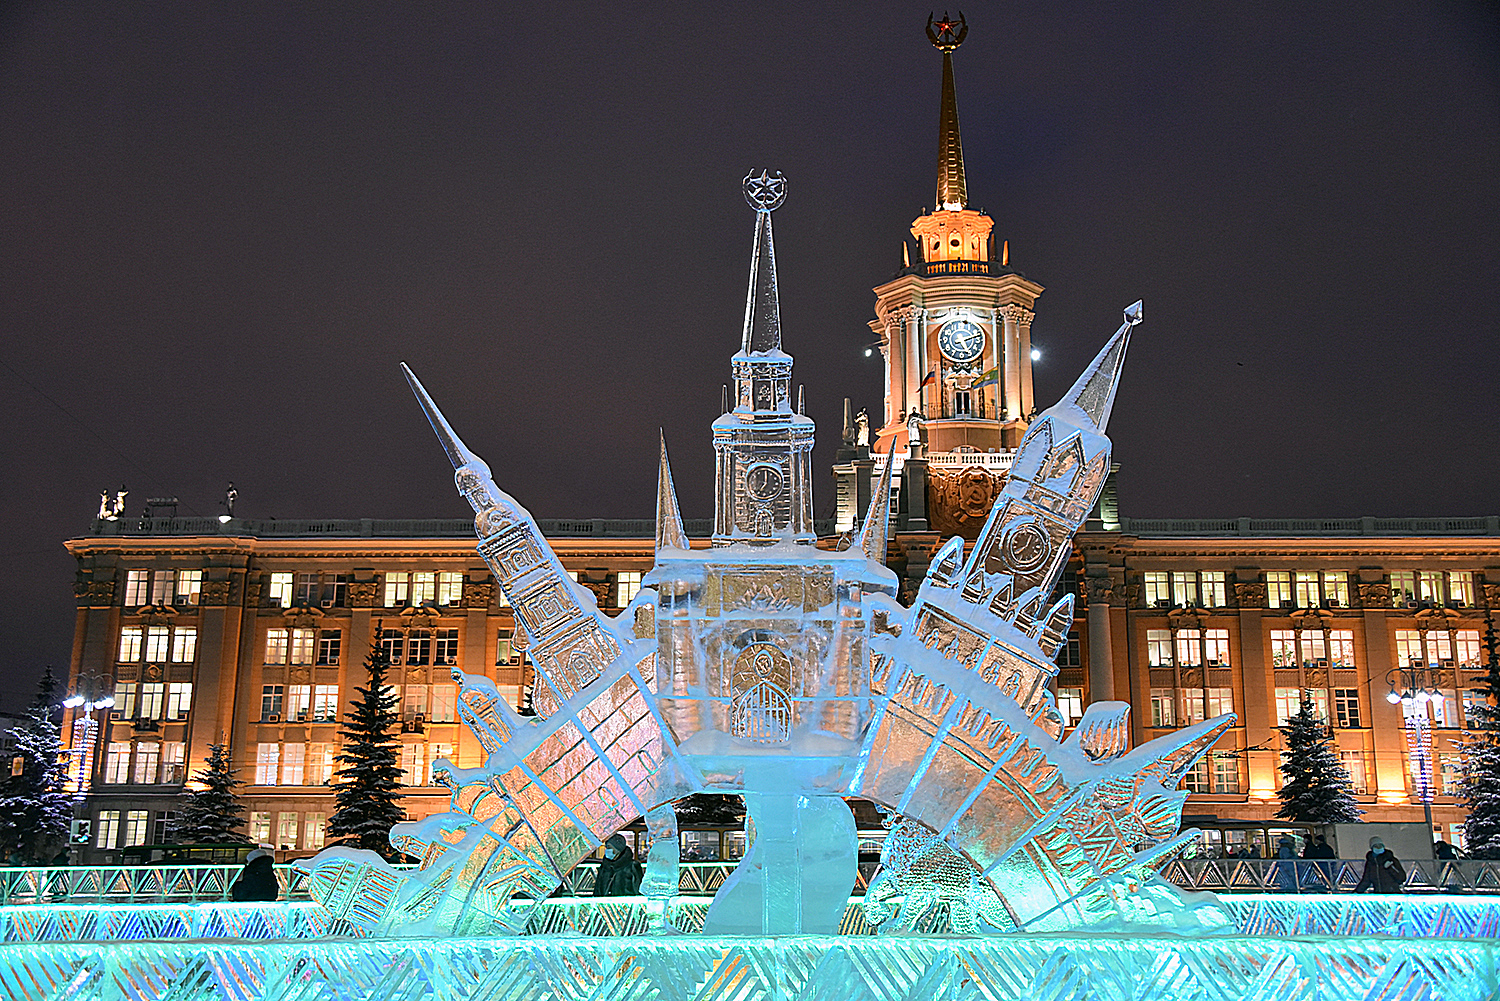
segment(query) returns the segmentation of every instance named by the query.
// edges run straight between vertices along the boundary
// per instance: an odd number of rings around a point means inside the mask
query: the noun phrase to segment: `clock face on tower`
[[[954,320],[943,326],[938,334],[938,345],[943,355],[956,363],[967,363],[978,357],[983,351],[985,340],[985,331],[977,324],[968,320]]]
[[[757,463],[748,469],[746,475],[746,489],[751,498],[760,501],[768,501],[781,494],[783,483],[782,473],[777,466],[767,463]]]

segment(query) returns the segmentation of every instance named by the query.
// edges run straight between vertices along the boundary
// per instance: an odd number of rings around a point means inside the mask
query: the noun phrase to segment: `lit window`
[[[136,692],[137,687],[134,682],[117,683],[115,687],[113,711],[123,719],[135,719]]]
[[[523,689],[521,685],[513,684],[498,684],[497,688],[503,701],[508,705],[519,710],[522,702]]]
[[[289,607],[293,604],[294,583],[295,575],[291,572],[275,572],[270,574],[270,589],[269,596],[273,604],[280,607]]]
[[[285,704],[287,721],[300,722],[305,721],[311,713],[312,691],[312,686],[304,684],[287,686]]]
[[[121,823],[121,812],[116,810],[98,812],[96,820],[96,834],[95,847],[103,849],[113,849],[118,847]]]
[[[129,766],[131,747],[130,742],[112,742],[107,745],[104,776],[103,782],[110,784],[125,784],[129,779]]]
[[[1309,667],[1322,661],[1326,667],[1326,649],[1324,641],[1324,633],[1320,630],[1305,630],[1300,634],[1299,641],[1301,664]]]
[[[430,767],[435,767],[440,760],[448,760],[451,764],[454,752],[454,744],[447,742],[432,742],[429,747]],[[430,770],[426,785],[431,785],[435,784],[432,780]]]
[[[1176,650],[1177,664],[1182,667],[1201,666],[1202,660],[1201,654],[1202,648],[1200,631],[1195,629],[1181,629],[1176,634]]]
[[[1326,603],[1331,607],[1348,608],[1350,604],[1348,572],[1324,572],[1323,577],[1323,593]]]
[[[514,648],[512,640],[512,630],[507,628],[499,628],[497,636],[497,642],[496,665],[503,665],[519,664],[521,658]]]
[[[313,743],[309,745],[306,761],[306,775],[308,784],[325,784],[333,779],[334,771],[334,763],[335,745],[326,743]]]
[[[1181,711],[1177,718],[1180,725],[1190,725],[1203,722],[1205,718],[1205,697],[1202,689],[1184,689],[1179,692]]]
[[[1266,574],[1268,608],[1280,608],[1293,607],[1291,573],[1284,571],[1273,571]]]
[[[1211,755],[1213,771],[1213,792],[1221,794],[1238,794],[1241,788],[1238,760],[1232,753],[1216,752]]]
[[[141,742],[135,746],[135,762],[133,780],[135,784],[153,784],[157,781],[157,777],[160,761],[160,744],[156,742]]]
[[[300,628],[291,629],[289,663],[296,665],[308,665],[313,663],[317,633],[314,629]]]
[[[1349,775],[1351,792],[1357,795],[1368,795],[1369,788],[1365,752],[1357,750],[1342,750],[1338,752],[1340,763]]]
[[[434,664],[452,666],[457,664],[459,645],[459,630],[455,628],[437,629],[435,638],[436,642],[434,658]]]
[[[306,745],[299,743],[287,743],[284,748],[284,755],[282,760],[281,785],[303,785]]]
[[[430,630],[420,629],[414,629],[409,634],[407,646],[407,664],[419,666],[428,664],[430,660],[432,643]]]
[[[634,599],[640,589],[643,573],[638,571],[622,571],[617,574],[616,591],[616,600],[615,604],[619,607],[625,607]]]
[[[433,572],[416,572],[411,575],[411,605],[423,605],[433,603],[436,599],[436,582],[437,574]]]
[[[1152,688],[1151,697],[1152,727],[1167,728],[1176,726],[1174,706],[1174,690],[1165,688]]]
[[[273,785],[277,784],[280,745],[276,743],[258,743],[255,776],[255,785]]]
[[[144,656],[146,661],[152,663],[161,663],[167,661],[169,650],[169,637],[170,631],[167,626],[147,626],[145,634],[145,649]]]
[[[192,683],[168,683],[165,713],[165,720],[178,720],[186,718],[191,708],[192,694]]]
[[[1172,638],[1170,630],[1158,629],[1147,629],[1148,664],[1152,667],[1172,667]]]
[[[142,683],[141,689],[139,718],[152,720],[161,719],[163,714],[165,693],[165,683]]]
[[[273,717],[278,717],[282,714],[284,705],[284,685],[263,685],[261,721],[274,721]]]
[[[1450,796],[1457,796],[1461,794],[1463,772],[1461,754],[1454,752],[1439,752],[1438,757],[1440,771],[1439,782],[1439,790],[1441,795]]]
[[[1294,601],[1297,608],[1311,608],[1319,606],[1320,602],[1319,583],[1319,575],[1314,572],[1297,572],[1294,576]]]
[[[297,844],[298,816],[297,812],[279,812],[278,815],[276,844],[283,850],[295,849]]]
[[[124,601],[125,607],[137,607],[147,604],[149,600],[149,571],[141,570],[128,570],[126,574]]]
[[[178,570],[176,576],[176,595],[175,602],[180,605],[196,605],[200,603],[203,570]]]
[[[1225,572],[1202,572],[1201,577],[1200,595],[1203,606],[1215,608],[1224,607],[1228,604],[1227,599],[1226,576]]]
[[[1442,728],[1459,728],[1462,724],[1457,711],[1457,691],[1453,689],[1435,689],[1429,703],[1432,713],[1433,725]]]
[[[1454,647],[1455,659],[1460,665],[1470,668],[1478,668],[1480,664],[1480,635],[1478,630],[1457,630],[1455,634]]]
[[[1420,632],[1416,630],[1398,629],[1395,631],[1397,652],[1397,665],[1403,667],[1424,666],[1426,662],[1422,647]]]
[[[1451,663],[1453,659],[1453,651],[1450,632],[1446,630],[1430,630],[1427,636],[1427,651],[1429,662],[1434,659],[1445,663]]]
[[[456,572],[440,572],[437,576],[437,589],[436,596],[437,604],[444,606],[458,605],[462,602],[463,574]]]
[[[173,638],[171,658],[172,663],[192,663],[196,655],[196,647],[197,631],[195,626],[177,626],[173,632]]]
[[[149,821],[149,811],[141,810],[131,810],[126,812],[121,847],[129,847],[145,844]]]
[[[1171,576],[1172,604],[1176,606],[1193,606],[1198,604],[1197,575],[1193,572],[1173,572]]]
[[[1143,574],[1147,607],[1167,607],[1171,605],[1170,575],[1166,572],[1160,572],[1152,571]]]
[[[269,843],[271,831],[271,814],[267,811],[252,811],[250,815],[250,839],[257,844]]]
[[[324,847],[326,834],[326,815],[320,812],[309,812],[304,815],[304,833],[303,850],[319,850]]]
[[[1207,714],[1208,718],[1214,718],[1234,712],[1233,689],[1228,687],[1212,687],[1207,689]]]
[[[1205,651],[1206,663],[1210,666],[1226,667],[1230,664],[1229,651],[1229,633],[1227,629],[1206,629],[1205,634]]]
[[[1450,603],[1459,607],[1472,607],[1474,603],[1474,593],[1473,574],[1469,572],[1449,572],[1448,576],[1448,591]]]
[[[1296,633],[1292,630],[1277,630],[1273,629],[1270,633],[1271,641],[1272,663],[1273,668],[1282,669],[1294,668],[1298,666],[1296,646]]]
[[[425,719],[428,704],[427,695],[428,690],[426,685],[409,684],[405,686],[402,704],[402,714],[409,722],[419,715]]]
[[[1399,571],[1390,573],[1390,581],[1391,597],[1393,606],[1398,608],[1414,605],[1417,599],[1416,590],[1415,573],[1410,571]]]
[[[186,742],[167,742],[163,745],[162,768],[161,782],[165,784],[183,784],[186,779]]]
[[[174,592],[175,574],[171,571],[155,571],[152,576],[151,604],[172,604],[175,596]]]
[[[440,684],[432,686],[431,697],[431,721],[437,723],[453,722],[455,718],[457,685],[453,684]]]
[[[330,722],[336,720],[338,712],[338,685],[316,685],[314,689],[313,718],[315,722]]]
[[[1443,573],[1434,571],[1417,571],[1417,593],[1418,601],[1439,604],[1443,604]]]
[[[1300,711],[1301,688],[1278,687],[1276,690],[1277,726],[1285,726],[1290,718]]]
[[[289,640],[289,630],[282,628],[274,628],[267,631],[265,663],[269,665],[287,664]]]
[[[401,761],[402,781],[405,786],[424,784],[427,778],[424,766],[426,746],[421,743],[406,743],[401,745]]]
[[[141,660],[144,630],[139,626],[126,626],[121,629],[118,661],[122,663],[135,663]]]
[[[1331,663],[1341,668],[1352,669],[1356,666],[1354,652],[1353,630],[1332,630],[1329,634],[1329,656]]]
[[[384,598],[384,606],[390,608],[402,607],[407,604],[410,585],[410,574],[403,572],[398,573],[387,573],[385,577]]]
[[[1074,687],[1060,687],[1058,690],[1057,707],[1063,719],[1065,728],[1077,725],[1084,712],[1082,688]]]

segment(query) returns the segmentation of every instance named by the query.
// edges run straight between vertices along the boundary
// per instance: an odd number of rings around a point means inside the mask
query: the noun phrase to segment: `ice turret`
[[[683,525],[672,479],[663,431],[661,436],[656,517],[655,547],[659,551],[665,548],[688,550],[690,546]]]
[[[868,558],[884,566],[888,544],[888,531],[892,475],[895,462],[895,448],[897,439],[893,437],[882,474],[875,490],[872,494],[865,520],[859,536],[859,545]]]

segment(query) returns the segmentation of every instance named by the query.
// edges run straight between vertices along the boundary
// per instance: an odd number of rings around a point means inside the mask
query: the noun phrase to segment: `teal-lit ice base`
[[[0,995],[11,1000],[207,1001],[476,1001],[744,999],[878,999],[882,1001],[1211,1001],[1252,998],[1261,1001],[1490,1001],[1500,995],[1497,967],[1500,899],[1432,896],[1265,896],[1223,897],[1240,930],[1234,935],[1203,937],[1139,934],[874,937],[860,933],[856,906],[845,921],[851,935],[725,938],[632,935],[645,925],[640,900],[553,900],[542,905],[528,935],[510,938],[366,939],[351,937],[312,904],[222,904],[117,906],[38,905],[0,908]],[[685,900],[672,913],[684,928],[700,922],[706,901]]]

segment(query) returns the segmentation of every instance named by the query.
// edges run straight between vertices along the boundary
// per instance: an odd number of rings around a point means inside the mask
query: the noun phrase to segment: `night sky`
[[[784,336],[820,431],[815,469],[829,468],[843,397],[880,412],[880,357],[865,358],[874,287],[892,276],[909,223],[934,197],[941,57],[924,38],[926,6],[630,5],[136,3],[7,4],[0,16],[0,391],[0,704],[23,701],[43,663],[66,669],[73,629],[73,564],[61,541],[86,531],[101,490],[127,484],[131,516],[148,496],[177,495],[184,515],[212,515],[232,479],[243,517],[463,517],[468,511],[396,364],[406,359],[503,485],[539,517],[651,515],[658,427],[665,427],[685,517],[711,514],[709,428],[740,332],[753,219],[738,186],[751,167],[783,170],[790,193],[775,218]],[[1146,301],[1110,426],[1126,517],[1481,515],[1499,513],[1500,44],[1492,5],[1361,1],[1311,4],[1019,3],[966,5],[970,34],[954,59],[971,205],[989,212],[1017,270],[1046,287],[1035,316],[1037,401],[1046,406],[1067,386],[1137,297]],[[817,515],[832,513],[832,475],[818,480]]]

